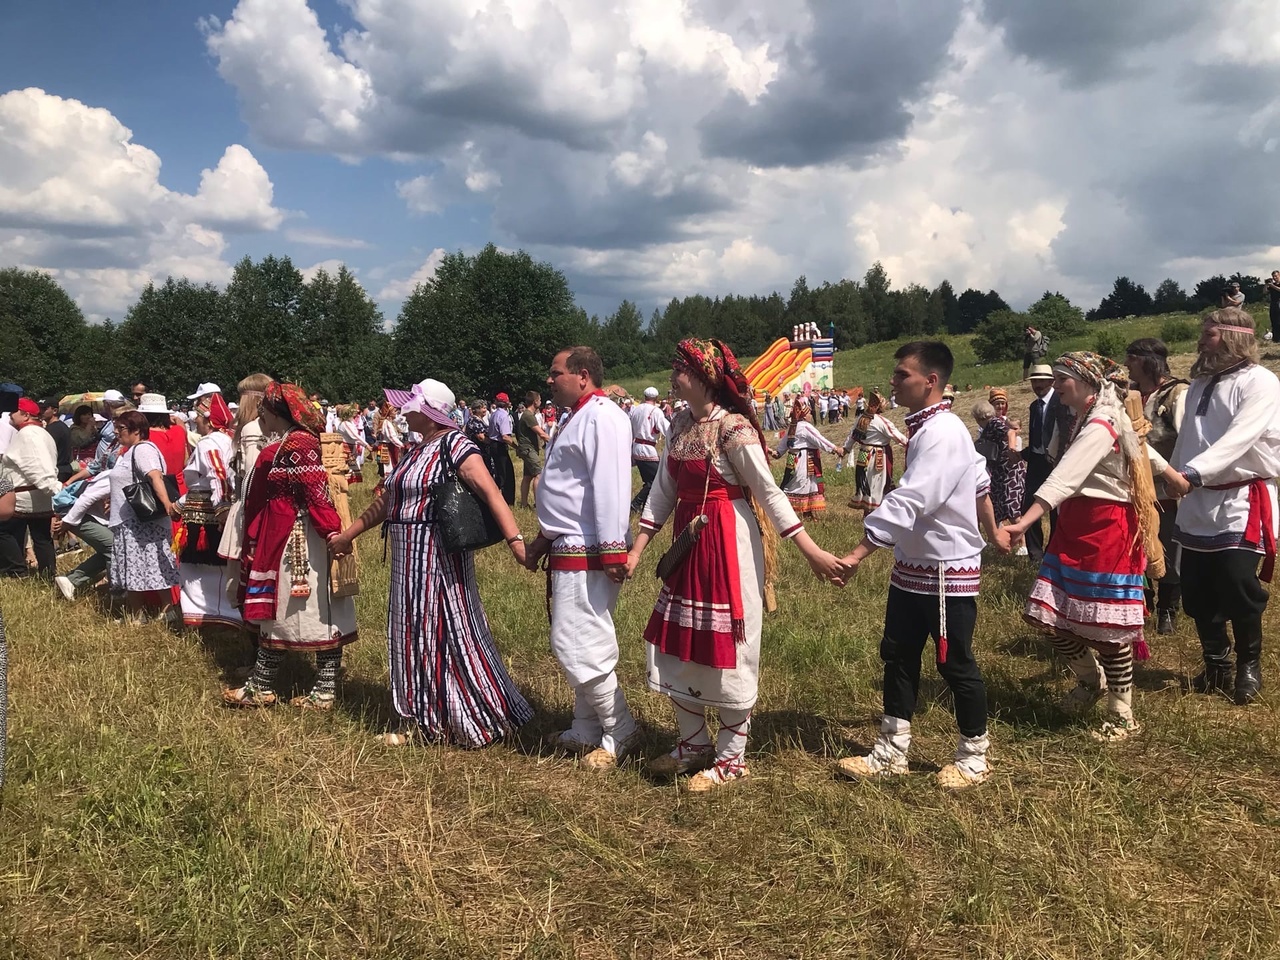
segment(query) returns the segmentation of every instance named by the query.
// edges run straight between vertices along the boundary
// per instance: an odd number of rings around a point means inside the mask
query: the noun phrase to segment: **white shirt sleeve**
[[[803,525],[787,497],[778,486],[759,443],[734,444],[727,448],[725,453],[740,483],[748,488],[779,535],[784,538],[794,537],[803,529]]]
[[[955,470],[953,465],[968,460],[973,463],[974,454],[968,436],[963,437],[969,450],[963,450],[956,444],[938,440],[946,435],[923,430],[912,441],[912,452],[898,487],[886,495],[880,506],[865,516],[864,527],[866,534],[877,546],[885,547],[895,545],[903,534],[914,529],[921,518],[933,514],[952,496],[959,482],[960,471]]]
[[[1201,485],[1210,486],[1222,482],[1238,461],[1257,444],[1273,422],[1280,407],[1280,384],[1271,376],[1263,382],[1258,382],[1255,389],[1242,391],[1242,404],[1222,437],[1187,463],[1185,472],[1198,477]]]

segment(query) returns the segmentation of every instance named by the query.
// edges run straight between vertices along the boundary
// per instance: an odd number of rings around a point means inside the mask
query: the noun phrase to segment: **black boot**
[[[1261,688],[1260,659],[1262,644],[1262,628],[1261,619],[1245,621],[1237,620],[1232,621],[1232,627],[1235,638],[1237,664],[1234,691],[1236,705],[1246,705],[1255,700]]]
[[[1190,681],[1191,688],[1194,692],[1204,694],[1216,692],[1227,692],[1231,685],[1231,668],[1230,643],[1225,622],[1205,621],[1197,620],[1196,625],[1203,652],[1205,669]]]

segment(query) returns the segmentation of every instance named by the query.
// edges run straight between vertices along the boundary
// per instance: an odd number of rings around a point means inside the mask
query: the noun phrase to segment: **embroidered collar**
[[[951,411],[952,401],[946,399],[907,416],[905,420],[909,439],[931,418],[942,412]]]
[[[549,451],[561,434],[564,428],[572,418],[578,412],[594,397],[605,397],[605,392],[598,388],[584,395],[560,417],[556,433],[547,444],[547,451]]]

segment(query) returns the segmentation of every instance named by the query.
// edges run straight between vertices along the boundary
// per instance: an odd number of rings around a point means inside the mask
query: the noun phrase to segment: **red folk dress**
[[[240,596],[245,621],[257,623],[261,630],[260,645],[270,649],[326,650],[341,647],[357,639],[354,597],[330,597],[327,537],[341,530],[341,523],[330,496],[318,438],[302,429],[293,429],[282,441],[268,445],[260,454],[245,500],[245,537],[242,555]]]
[[[751,709],[757,697],[763,606],[763,546],[759,528],[744,488],[760,503],[766,516],[783,538],[796,535],[803,527],[786,495],[777,487],[755,430],[746,418],[717,408],[705,422],[695,422],[687,410],[676,415],[653,488],[642,515],[641,526],[655,534],[673,514],[672,535],[678,535],[693,517],[704,511],[709,522],[680,569],[663,586],[644,633],[648,647],[648,684],[651,689],[690,703],[720,708]]]

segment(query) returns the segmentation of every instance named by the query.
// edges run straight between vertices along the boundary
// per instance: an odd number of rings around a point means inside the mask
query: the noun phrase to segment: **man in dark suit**
[[[1024,513],[1031,505],[1037,491],[1051,473],[1052,467],[1048,454],[1051,440],[1059,419],[1060,400],[1053,388],[1053,370],[1048,364],[1035,364],[1029,371],[1029,382],[1036,397],[1030,405],[1028,443],[1021,453],[1011,450],[1010,456],[1020,456],[1026,463],[1026,484],[1023,505]],[[1045,538],[1041,522],[1027,529],[1025,539],[1028,555],[1037,566],[1043,558]],[[1050,518],[1050,532],[1056,519],[1056,510]]]

